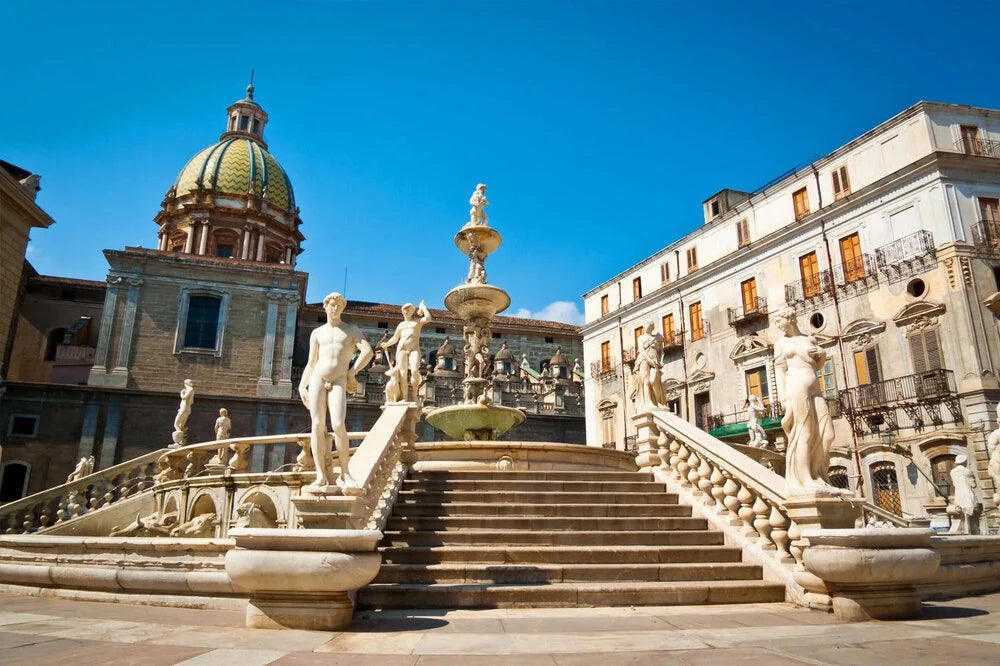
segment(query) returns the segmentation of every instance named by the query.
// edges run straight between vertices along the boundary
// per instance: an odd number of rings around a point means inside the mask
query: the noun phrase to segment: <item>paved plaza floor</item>
[[[761,665],[808,664],[1000,664],[1000,594],[925,604],[924,620],[841,624],[830,615],[782,604],[617,608],[359,612],[351,628],[342,632],[251,630],[243,627],[243,612],[185,609],[6,595],[0,595],[0,664],[236,664],[243,666],[270,664],[324,664],[404,666],[506,664],[540,665],[615,664]]]

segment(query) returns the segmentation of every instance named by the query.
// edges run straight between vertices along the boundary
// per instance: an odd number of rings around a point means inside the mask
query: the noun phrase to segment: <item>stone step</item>
[[[676,499],[676,495],[664,493],[665,488],[664,484],[650,481],[597,481],[523,480],[468,480],[432,481],[417,479],[406,479],[402,487],[402,491],[437,493],[454,491],[555,492],[599,492],[603,493],[638,492],[662,493]]]
[[[581,481],[651,481],[651,475],[647,473],[620,471],[560,471],[556,470],[536,471],[459,470],[450,471],[430,471],[414,472],[410,474],[409,478],[418,481],[493,480],[524,480]]]
[[[426,564],[456,562],[494,563],[501,566],[514,563],[550,563],[583,564],[714,562],[741,562],[741,551],[739,547],[722,545],[696,546],[599,545],[579,546],[497,546],[477,545],[473,546],[445,546],[435,547],[423,546],[389,547],[380,549],[385,564]]]
[[[395,510],[384,529],[391,531],[438,531],[470,528],[475,529],[512,530],[588,530],[605,531],[628,530],[703,530],[708,528],[706,519],[690,517],[572,517],[550,516],[404,516],[396,515]]]
[[[395,504],[393,511],[393,517],[484,516],[505,516],[520,517],[537,516],[560,517],[680,517],[691,515],[691,508],[680,504],[665,505],[655,504],[618,504],[612,503],[564,504],[538,504],[491,502],[465,503],[461,502],[441,503],[431,503],[417,502],[411,503]]]
[[[358,608],[459,608],[608,606],[749,603],[781,602],[786,598],[783,585],[759,581],[677,581],[673,582],[548,583],[532,585],[449,584],[371,584],[358,592]]]
[[[396,505],[419,503],[437,504],[466,502],[529,503],[542,503],[546,504],[567,503],[594,503],[601,502],[631,504],[678,504],[677,496],[661,492],[620,492],[598,491],[588,492],[481,490],[449,490],[436,492],[405,489],[398,494]]]
[[[466,545],[479,544],[493,544],[516,545],[520,544],[581,546],[592,545],[724,545],[724,536],[722,532],[705,530],[629,531],[508,530],[451,530],[438,532],[432,531],[393,531],[387,530],[381,545],[386,547]]]
[[[373,583],[428,584],[454,583],[477,584],[516,584],[582,582],[621,582],[752,580],[759,580],[763,574],[760,566],[740,562],[726,563],[706,563],[698,562],[665,564],[653,563],[629,564],[561,564],[499,565],[476,563],[422,564],[400,564],[383,566]]]

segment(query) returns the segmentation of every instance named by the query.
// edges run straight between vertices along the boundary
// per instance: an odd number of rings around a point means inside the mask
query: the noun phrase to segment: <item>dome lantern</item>
[[[267,145],[263,138],[263,133],[268,117],[267,113],[253,99],[254,89],[253,82],[253,73],[251,73],[251,80],[246,89],[246,97],[232,104],[227,110],[228,117],[227,130],[220,136],[220,142],[229,138],[247,138],[258,142],[266,150]]]

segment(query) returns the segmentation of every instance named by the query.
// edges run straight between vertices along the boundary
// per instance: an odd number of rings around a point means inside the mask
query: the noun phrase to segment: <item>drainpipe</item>
[[[825,228],[825,219],[820,219],[821,236],[830,272],[834,310],[838,334],[837,339],[837,346],[842,359],[841,368],[844,388],[850,388],[847,370],[847,361],[848,357],[845,352],[843,339],[840,335],[843,329],[838,297],[836,291],[836,286],[832,284],[833,280],[833,264],[829,241]],[[862,492],[862,497],[865,497],[864,490],[864,477],[857,435],[852,424],[850,428],[852,441],[852,451],[858,475],[857,489]],[[818,195],[818,209],[822,209],[822,197],[818,171],[813,164],[812,166]]]

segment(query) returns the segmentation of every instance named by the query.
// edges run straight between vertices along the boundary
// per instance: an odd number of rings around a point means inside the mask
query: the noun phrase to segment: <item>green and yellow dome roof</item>
[[[180,197],[200,188],[228,194],[243,195],[250,193],[263,197],[283,210],[292,213],[295,208],[294,195],[290,181],[282,167],[270,153],[253,140],[240,137],[228,137],[200,151],[187,163],[178,176],[174,185],[175,196]]]

